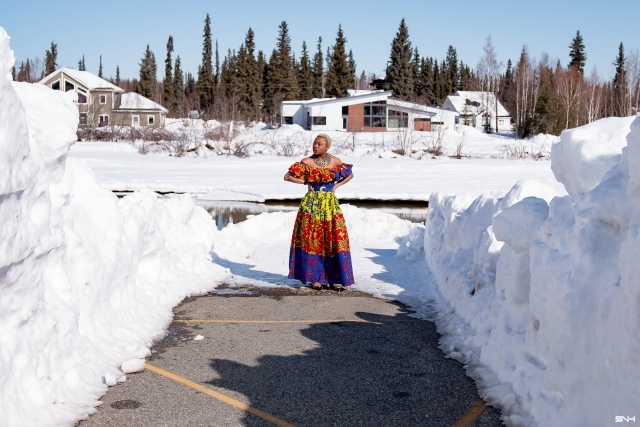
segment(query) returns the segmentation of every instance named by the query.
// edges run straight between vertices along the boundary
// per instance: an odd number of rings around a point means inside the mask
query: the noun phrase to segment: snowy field
[[[424,224],[414,224],[391,215],[342,204],[351,238],[356,289],[401,301],[415,309],[416,316],[435,320],[442,335],[441,348],[449,356],[464,362],[486,400],[500,408],[507,426],[615,426],[616,416],[640,417],[640,292],[638,281],[640,250],[640,118],[608,118],[564,133],[558,138],[542,136],[522,143],[500,136],[485,136],[464,128],[444,136],[445,152],[443,156],[394,157],[393,144],[361,139],[362,149],[354,149],[336,136],[335,154],[354,165],[355,179],[338,191],[338,197],[357,199],[429,200],[430,209]],[[0,426],[70,426],[92,413],[109,386],[125,380],[127,374],[141,369],[152,342],[163,337],[173,309],[185,296],[206,293],[222,283],[268,286],[299,286],[287,277],[288,246],[296,212],[267,212],[221,230],[190,195],[160,198],[149,190],[192,193],[211,200],[258,200],[302,197],[303,188],[281,180],[288,166],[304,154],[310,135],[300,135],[293,158],[258,148],[248,157],[190,155],[176,159],[163,150],[139,154],[140,146],[124,143],[75,143],[78,115],[72,96],[37,85],[10,82],[9,71],[15,61],[5,31],[0,30],[0,113],[0,330]],[[551,160],[504,159],[504,144],[524,144],[537,153],[552,139]],[[462,137],[469,157],[461,160],[449,158]],[[138,190],[119,200],[110,190]],[[260,129],[246,129],[254,141]]]

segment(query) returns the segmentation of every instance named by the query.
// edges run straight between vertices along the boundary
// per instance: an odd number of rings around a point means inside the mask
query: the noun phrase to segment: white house
[[[301,101],[284,101],[281,106],[281,124],[297,124],[309,130],[320,131],[326,130],[365,131],[380,131],[410,129],[421,131],[430,131],[435,125],[452,129],[455,125],[458,114],[454,112],[391,98],[392,91],[379,91],[350,90],[347,97],[341,98],[326,98]]]
[[[512,128],[510,114],[496,98],[495,94],[491,92],[471,91],[458,91],[453,95],[448,96],[441,107],[446,110],[458,113],[459,117],[459,123],[492,132],[511,132]],[[497,112],[497,124],[496,121],[496,110]]]

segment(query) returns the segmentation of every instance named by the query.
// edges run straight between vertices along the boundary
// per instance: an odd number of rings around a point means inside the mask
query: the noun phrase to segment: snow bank
[[[216,225],[204,210],[195,206],[190,198],[159,200],[150,193],[138,193],[120,200],[98,186],[91,172],[82,162],[65,158],[70,145],[76,138],[78,111],[69,95],[38,85],[11,82],[9,71],[15,61],[5,30],[0,27],[0,331],[0,426],[28,425],[49,426],[72,425],[92,412],[107,387],[125,379],[125,374],[141,369],[152,341],[161,337],[172,316],[171,310],[185,295],[207,291],[227,274],[209,260]]]
[[[490,402],[502,408],[507,425],[563,426],[612,425],[616,416],[640,416],[640,290],[638,286],[640,250],[640,117],[602,120],[562,134],[561,141],[553,147],[552,168],[570,194],[551,198],[552,193],[529,182],[518,183],[505,197],[494,198],[483,196],[474,200],[444,195],[432,195],[425,233],[425,256],[445,301],[440,308],[443,313],[437,319],[443,338],[442,349],[467,364],[469,374],[477,380],[483,396]]]

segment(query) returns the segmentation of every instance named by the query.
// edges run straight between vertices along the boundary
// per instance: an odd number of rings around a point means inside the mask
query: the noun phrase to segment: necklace
[[[329,153],[325,154],[325,161],[321,160],[318,156],[313,155],[312,158],[314,162],[315,163],[320,167],[324,168],[328,166],[331,163],[332,157]]]

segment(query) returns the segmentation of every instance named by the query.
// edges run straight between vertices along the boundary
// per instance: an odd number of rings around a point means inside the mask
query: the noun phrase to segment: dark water
[[[247,219],[248,217],[260,214],[264,212],[276,212],[297,211],[299,202],[272,202],[262,203],[240,202],[216,201],[205,201],[196,199],[196,203],[206,209],[216,221],[218,229],[222,229],[227,225],[231,223],[238,223]],[[348,201],[340,204],[350,204],[361,208],[378,210],[387,213],[393,214],[403,219],[418,223],[423,223],[427,215],[427,203],[378,203],[370,202]]]

